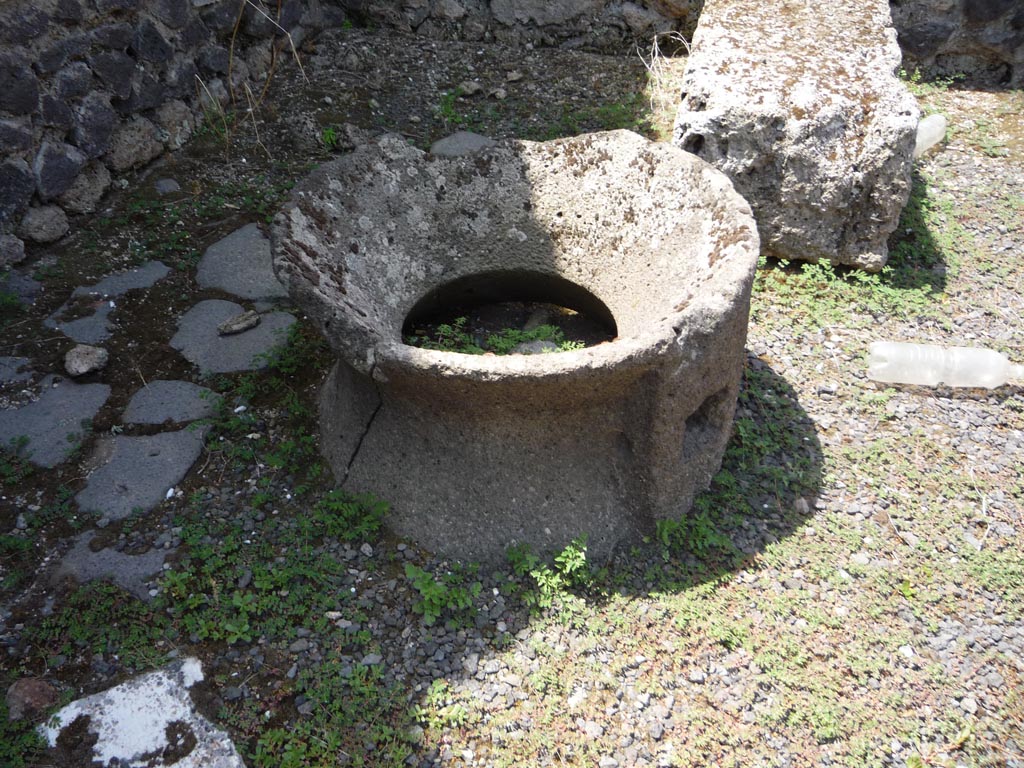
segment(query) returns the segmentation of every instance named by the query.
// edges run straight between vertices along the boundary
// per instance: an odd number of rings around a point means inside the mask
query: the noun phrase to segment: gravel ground
[[[372,531],[351,541],[312,511],[326,498],[324,481],[305,474],[315,422],[288,403],[311,403],[328,360],[314,350],[301,372],[272,370],[285,384],[245,389],[237,378],[205,382],[248,410],[214,425],[206,452],[177,496],[146,517],[102,528],[95,541],[130,554],[158,546],[174,553],[171,575],[145,585],[156,601],[144,606],[114,601],[101,643],[67,617],[79,590],[47,581],[46,570],[69,545],[75,524],[49,518],[30,528],[32,553],[19,556],[42,575],[4,584],[3,681],[38,675],[69,694],[91,693],[169,656],[199,654],[210,675],[201,695],[205,712],[233,732],[250,765],[449,765],[1024,766],[1024,571],[1022,567],[1024,399],[1018,386],[990,391],[883,387],[865,379],[866,346],[876,338],[987,346],[1024,362],[1024,133],[1021,92],[916,84],[925,108],[948,115],[950,141],[920,163],[914,203],[893,242],[894,268],[876,279],[769,263],[758,272],[748,344],[749,364],[725,470],[696,508],[696,522],[631,548],[590,578],[574,578],[556,566],[534,573],[565,576],[550,607],[538,608],[538,577],[507,569],[483,574]],[[342,137],[388,127],[423,145],[457,128],[536,138],[629,122],[664,136],[666,118],[635,96],[648,77],[639,60],[415,41],[354,33],[306,54],[310,85],[287,72],[265,108],[261,141],[273,149],[273,161],[261,157],[243,121],[230,156],[217,161],[218,137],[206,135],[158,170],[200,198],[216,184],[274,172],[287,179],[300,165],[326,157],[324,128],[337,126]],[[81,478],[77,463],[58,473],[6,481],[3,523],[13,530],[16,508],[46,510]],[[241,204],[181,219],[199,248],[257,213]],[[51,280],[30,320],[59,306],[83,274],[103,274],[85,255]],[[161,312],[174,315],[202,297],[185,266],[179,281],[159,295]],[[103,239],[93,255],[118,251],[138,227],[177,225],[136,219]],[[430,624],[418,567],[433,575],[441,593],[438,621]],[[16,355],[55,360],[44,333],[27,332]],[[474,77],[505,96],[445,97],[461,81]],[[114,408],[127,402],[131,365],[111,377]],[[128,304],[117,334],[129,334],[147,315]],[[144,366],[188,370],[169,353],[141,359]],[[232,638],[226,622],[242,616],[252,625]],[[248,594],[261,601],[259,611],[241,608]],[[110,429],[118,417],[105,413],[96,429]],[[131,204],[131,190],[114,202],[115,212]],[[287,581],[265,585],[275,571]],[[38,753],[27,764],[50,764]]]

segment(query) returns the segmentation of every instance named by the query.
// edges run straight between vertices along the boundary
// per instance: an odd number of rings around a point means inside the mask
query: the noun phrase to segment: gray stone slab
[[[0,357],[0,384],[30,380],[32,374],[26,370],[21,370],[29,367],[31,363],[30,359],[17,357]]]
[[[162,424],[168,421],[182,423],[210,417],[214,414],[216,395],[210,390],[187,381],[152,381],[133,396],[126,409],[122,419],[125,424]]]
[[[204,288],[216,288],[241,298],[254,299],[287,297],[287,292],[273,273],[269,241],[255,224],[249,224],[210,246],[204,254],[197,271],[197,283]]]
[[[116,305],[111,299],[121,296],[130,291],[149,288],[170,272],[170,268],[158,261],[150,261],[135,269],[110,275],[94,285],[78,287],[73,291],[71,299],[44,321],[46,326],[60,331],[72,339],[83,344],[98,344],[109,338],[111,331],[109,317]],[[79,304],[92,298],[91,311],[88,315],[62,323],[61,318],[72,304]]]
[[[42,284],[36,280],[15,270],[11,270],[4,274],[0,274],[0,291],[12,293],[23,303],[31,303],[42,289]]]
[[[109,317],[114,308],[113,302],[105,299],[101,300],[97,299],[93,305],[91,314],[66,322],[60,322],[59,318],[67,305],[63,307],[44,321],[45,325],[61,332],[68,337],[81,344],[95,345],[103,342],[110,337],[111,331]]]
[[[464,131],[460,131],[433,143],[430,148],[430,153],[439,156],[454,157],[473,153],[489,147],[495,146],[496,142],[491,139],[475,133]]]
[[[79,287],[73,292],[72,296],[93,295],[104,297],[115,297],[123,295],[129,291],[151,287],[170,272],[170,268],[158,261],[150,261],[134,269],[110,275],[91,287]]]
[[[88,531],[78,537],[74,546],[63,558],[56,571],[56,577],[71,575],[81,584],[99,580],[109,580],[144,601],[151,600],[146,582],[161,570],[165,559],[170,550],[152,549],[141,555],[128,555],[109,548],[93,551],[89,546],[95,535],[95,531]]]
[[[53,378],[48,376],[43,382],[40,397],[34,402],[17,409],[0,411],[0,445],[7,447],[15,440],[23,436],[30,440],[23,450],[33,463],[43,467],[51,468],[64,461],[75,444],[69,436],[83,433],[82,422],[93,418],[106,401],[110,393],[110,387],[104,384],[75,384],[69,381],[62,381],[57,387],[52,386]]]
[[[186,428],[182,430],[143,437],[119,436],[114,438],[110,460],[88,477],[86,486],[75,498],[81,510],[93,512],[112,520],[124,519],[135,511],[148,511],[165,499],[168,490],[176,485],[183,479],[202,451],[204,429]]]
[[[39,727],[39,732],[58,753],[58,764],[149,765],[154,763],[153,755],[168,755],[155,761],[166,768],[244,768],[244,764],[229,736],[196,711],[188,689],[204,679],[201,663],[196,658],[186,658],[163,669],[145,674],[102,692],[75,701],[58,711],[52,720]],[[87,730],[95,739],[91,746],[92,755],[79,754],[80,748],[71,753],[59,738],[63,730],[83,717],[87,719]],[[92,737],[77,733],[72,743],[88,745]],[[169,734],[176,735],[175,744],[170,743]]]
[[[217,328],[224,321],[241,313],[245,309],[236,303],[220,300],[207,300],[195,305],[179,320],[179,329],[170,342],[172,347],[179,350],[191,362],[198,366],[203,373],[220,373],[253,370],[265,367],[265,362],[257,356],[264,354],[283,341],[285,332],[296,320],[292,315],[282,312],[273,312],[262,315],[260,324],[245,332],[228,336],[219,336]]]

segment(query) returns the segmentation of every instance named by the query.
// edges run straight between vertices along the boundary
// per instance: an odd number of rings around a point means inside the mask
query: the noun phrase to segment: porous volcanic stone
[[[236,303],[220,300],[206,300],[192,307],[179,321],[179,329],[170,342],[171,346],[178,350],[191,362],[198,366],[202,373],[221,373],[264,368],[267,362],[259,357],[268,352],[276,345],[284,341],[286,331],[296,319],[291,315],[283,312],[273,312],[262,315],[260,324],[247,331],[227,336],[218,335],[218,325],[242,313],[245,309]]]
[[[451,157],[467,154],[495,145],[494,140],[472,132],[460,131],[433,143],[430,148],[430,152],[435,155]]]
[[[152,755],[162,755],[159,764],[167,768],[244,768],[244,764],[228,735],[196,711],[188,690],[196,683],[203,680],[202,666],[196,658],[186,658],[163,669],[140,676],[110,689],[75,701],[57,712],[52,721],[40,726],[39,731],[57,752],[59,765],[69,765],[84,759],[83,764],[116,765],[138,765],[152,763]],[[65,753],[63,744],[73,739],[59,739],[62,730],[84,719],[87,733],[75,737],[74,743],[89,744],[93,736],[90,754]],[[182,743],[194,745],[183,756]],[[172,741],[171,736],[176,733],[185,737]]]
[[[204,434],[204,429],[185,428],[181,430],[144,437],[119,436],[112,439],[109,461],[90,475],[85,488],[75,496],[80,509],[93,512],[112,520],[121,520],[136,511],[148,511],[165,499],[167,491],[182,480],[202,451]]]
[[[620,130],[545,143],[504,142],[463,157],[427,155],[397,136],[384,137],[318,169],[302,183],[272,225],[275,265],[296,303],[312,317],[341,358],[322,392],[321,441],[337,479],[350,491],[372,491],[393,504],[389,522],[399,532],[453,557],[499,561],[510,544],[523,541],[542,552],[556,551],[586,533],[590,556],[603,559],[621,542],[652,531],[654,519],[684,514],[717,470],[729,434],[743,364],[750,291],[759,245],[751,211],[724,175],[689,153]],[[406,346],[400,333],[412,309],[445,302],[468,299],[551,301],[601,317],[615,326],[615,341],[576,351],[539,355],[473,356]]]
[[[64,360],[65,369],[70,376],[77,377],[100,370],[105,367],[109,359],[109,352],[103,348],[82,344],[78,344],[66,353]]]
[[[66,215],[60,207],[55,205],[47,205],[28,209],[17,230],[17,235],[22,239],[40,243],[48,243],[58,240],[68,232],[70,224]]]
[[[219,289],[241,298],[256,299],[285,297],[288,293],[275,276],[271,263],[270,243],[255,224],[248,224],[210,246],[203,255],[197,270],[196,280],[201,287]]]
[[[34,175],[30,167],[22,160],[16,159],[0,163],[0,224],[12,218],[27,206],[34,192],[36,183]]]
[[[109,152],[104,159],[114,171],[124,171],[144,164],[156,158],[164,150],[155,125],[145,118],[137,117],[114,130]]]
[[[99,202],[111,184],[111,174],[104,164],[96,160],[88,164],[59,198],[59,202],[65,209],[74,213],[90,213],[95,211]]]
[[[170,422],[182,423],[210,417],[214,414],[215,395],[211,390],[186,381],[159,380],[150,382],[132,397],[123,415],[123,421],[127,424],[160,424]]]
[[[56,387],[52,386],[54,377],[48,377],[42,382],[40,396],[36,401],[17,409],[0,410],[0,445],[9,446],[12,441],[24,436],[29,440],[23,451],[34,464],[48,468],[53,467],[62,462],[75,444],[69,441],[69,435],[81,434],[84,428],[83,423],[93,418],[106,401],[110,393],[109,385],[93,384],[80,385],[65,381]]]
[[[37,189],[41,200],[46,201],[58,196],[70,187],[86,162],[84,154],[76,148],[62,143],[45,142],[36,157],[34,167],[37,183]]]
[[[683,86],[684,99],[676,119],[674,142],[725,172],[754,209],[765,254],[786,259],[825,260],[876,271],[888,260],[886,243],[909,196],[918,111],[915,100],[897,77],[901,56],[886,0],[839,0],[825,4],[808,0],[708,0],[705,4],[688,61]]]
[[[0,234],[0,269],[17,264],[24,260],[25,256],[24,243],[21,239],[13,235],[5,234]]]

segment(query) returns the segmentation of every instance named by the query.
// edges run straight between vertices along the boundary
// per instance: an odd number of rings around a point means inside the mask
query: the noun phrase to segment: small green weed
[[[584,348],[582,342],[565,339],[563,332],[558,327],[551,325],[541,325],[529,331],[511,328],[504,329],[498,333],[488,335],[486,339],[480,342],[465,329],[469,318],[459,316],[450,323],[439,324],[432,335],[425,333],[405,336],[405,343],[427,349],[478,355],[490,352],[499,355],[511,354],[517,345],[537,341],[546,341],[555,344],[558,351],[569,351]]]
[[[379,667],[357,666],[353,668],[342,662],[336,654],[331,654],[322,664],[302,670],[296,682],[296,690],[313,705],[309,715],[293,721],[289,726],[269,729],[259,737],[249,763],[257,768],[315,768],[338,765],[402,765],[412,751],[405,734],[412,723],[397,691],[384,685]],[[372,762],[364,762],[370,749],[373,755]]]
[[[476,574],[464,572],[461,567],[437,577],[412,563],[405,563],[405,574],[421,598],[413,605],[414,612],[422,614],[424,625],[431,626],[446,612],[456,619],[465,619],[473,605],[473,601],[480,593],[483,585],[478,581],[468,582]]]
[[[593,585],[596,577],[586,558],[586,537],[579,537],[571,542],[554,558],[552,567],[545,563],[525,545],[518,545],[507,550],[507,558],[514,574],[520,578],[528,578],[532,583],[523,593],[524,602],[534,610],[545,610],[554,606],[565,606],[572,602],[573,596],[569,590],[587,588]]]
[[[445,129],[449,130],[453,128],[461,128],[466,126],[468,122],[468,118],[457,111],[456,104],[457,100],[461,94],[458,90],[454,90],[444,92],[440,95],[438,103],[434,109],[435,115],[443,124]]]
[[[333,126],[327,126],[322,129],[320,137],[321,142],[326,149],[332,150],[337,146],[338,140],[338,136],[337,132]]]
[[[59,654],[72,659],[84,654],[86,658],[96,654],[116,655],[122,664],[130,670],[136,671],[157,666],[164,660],[165,653],[159,650],[157,644],[164,638],[168,625],[166,618],[117,586],[108,583],[94,582],[81,587],[72,594],[58,611],[27,630],[30,644],[34,646],[34,651],[45,660]]]
[[[383,526],[385,517],[388,511],[388,504],[370,495],[355,496],[340,490],[330,490],[312,506],[311,514],[302,516],[298,522],[300,533],[309,536],[325,536],[347,542],[376,540]]]
[[[40,764],[46,745],[30,718],[11,722],[6,701],[0,698],[0,764],[9,768],[26,768]],[[6,689],[8,683],[4,682],[2,686]]]
[[[33,473],[33,465],[27,460],[31,453],[26,450],[30,439],[26,436],[22,435],[10,440],[8,449],[0,448],[0,487],[12,486],[17,484]]]

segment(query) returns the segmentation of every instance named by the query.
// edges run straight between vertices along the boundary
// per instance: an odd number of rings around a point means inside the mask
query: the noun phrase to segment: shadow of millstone
[[[484,716],[476,734],[461,734],[486,750],[491,740],[508,750],[537,727],[538,698],[581,713],[574,725],[586,733],[611,717],[587,709],[623,693],[622,708],[639,699],[642,676],[659,668],[657,637],[669,638],[680,633],[669,607],[671,595],[691,593],[699,605],[702,585],[716,583],[749,566],[767,546],[795,533],[811,517],[822,482],[823,455],[814,425],[789,383],[760,359],[748,356],[731,438],[720,471],[686,516],[658,529],[666,537],[620,549],[593,589],[578,592],[589,604],[538,619],[523,608],[522,592],[533,588],[528,577],[507,582],[500,567],[494,575],[479,575],[484,587],[472,607],[473,629],[443,619],[430,626],[409,615],[403,623],[382,607],[383,619],[373,618],[366,623],[397,625],[381,639],[375,631],[373,654],[341,643],[325,647],[324,669],[336,670],[355,687],[368,675],[401,682],[401,699],[433,719],[455,710],[439,702],[476,702],[470,717]],[[674,677],[658,681],[663,692],[643,699],[643,715],[634,715],[638,743],[660,744],[660,729],[681,728],[671,700],[686,699],[689,682]],[[607,669],[605,693],[591,691],[592,698],[578,697],[574,682],[560,671],[552,681],[544,677],[560,659],[582,659]],[[423,564],[421,555],[399,545],[398,555],[424,567],[442,581],[451,572],[471,581],[473,572],[434,557]],[[616,610],[625,609],[624,622],[649,639],[632,654],[623,652],[630,644],[611,640]],[[415,746],[413,765],[444,765],[444,744],[433,742]],[[359,605],[369,611],[383,599],[382,585],[361,585]],[[423,737],[424,730],[413,723],[407,736],[414,741]],[[412,584],[399,578],[397,592],[415,593]],[[349,633],[365,629],[345,620]],[[656,603],[663,606],[644,617],[644,612]]]

